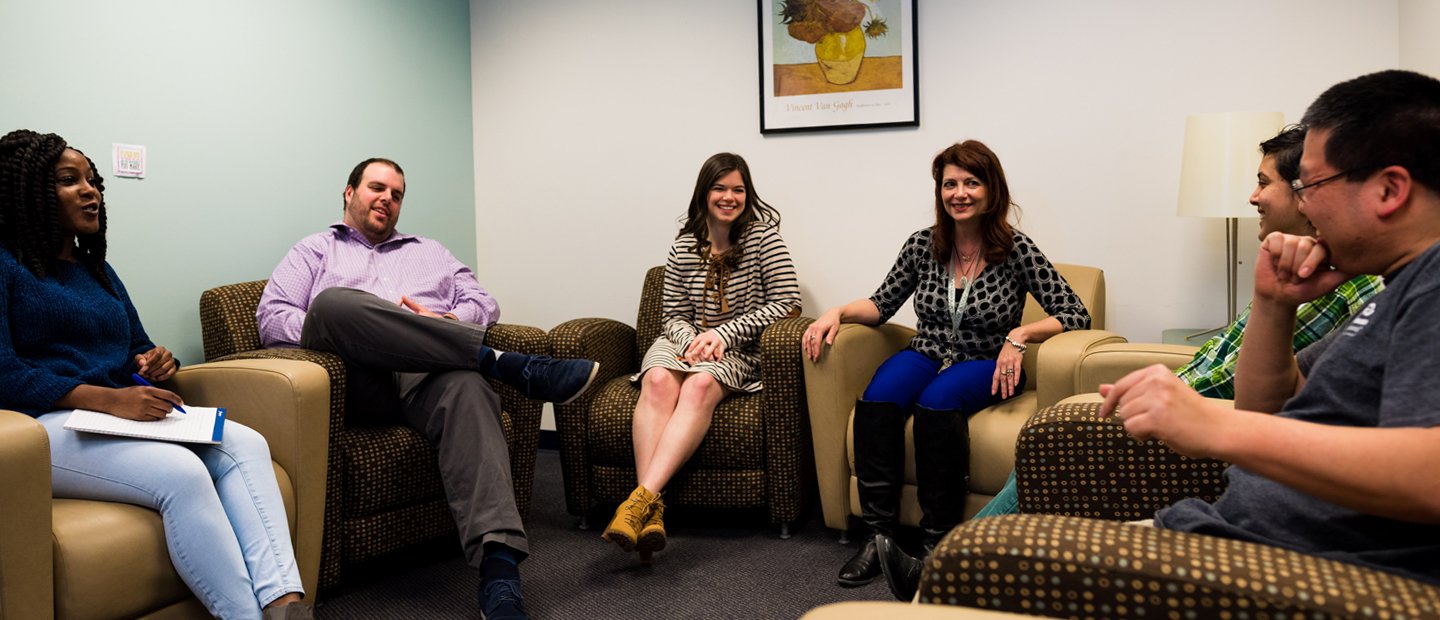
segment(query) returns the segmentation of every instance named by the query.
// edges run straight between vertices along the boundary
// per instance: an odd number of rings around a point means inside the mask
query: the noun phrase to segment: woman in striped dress
[[[617,510],[603,537],[627,550],[640,550],[643,560],[666,543],[660,492],[699,446],[709,427],[716,407],[729,391],[752,392],[760,390],[760,335],[773,321],[799,312],[801,297],[789,252],[778,232],[779,213],[757,197],[745,159],[731,153],[719,153],[706,160],[699,173],[683,227],[668,251],[663,294],[663,332],[646,352],[640,373],[631,378],[642,388],[633,419],[633,440],[638,486]]]

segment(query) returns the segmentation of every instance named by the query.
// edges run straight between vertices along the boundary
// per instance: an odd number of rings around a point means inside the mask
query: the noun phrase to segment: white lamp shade
[[[1255,217],[1257,212],[1247,201],[1256,187],[1256,173],[1262,157],[1258,147],[1261,142],[1275,136],[1283,125],[1283,114],[1279,112],[1236,112],[1187,116],[1177,214],[1184,216],[1228,218]]]

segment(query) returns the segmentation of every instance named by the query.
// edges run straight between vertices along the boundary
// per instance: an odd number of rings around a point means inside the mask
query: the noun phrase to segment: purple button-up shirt
[[[499,305],[479,284],[472,271],[438,242],[430,239],[396,232],[388,239],[372,246],[362,234],[337,221],[329,230],[306,237],[295,245],[273,272],[256,310],[260,338],[264,346],[298,346],[308,304],[321,292],[331,287],[347,287],[362,290],[397,303],[403,295],[439,314],[451,313],[463,321],[489,326],[499,319]]]

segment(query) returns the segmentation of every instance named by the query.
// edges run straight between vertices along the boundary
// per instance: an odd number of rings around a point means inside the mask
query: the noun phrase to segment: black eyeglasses
[[[1298,178],[1290,182],[1290,186],[1297,196],[1303,199],[1305,190],[1316,188],[1351,173],[1359,169],[1350,169],[1335,174],[1309,183],[1304,183]]]

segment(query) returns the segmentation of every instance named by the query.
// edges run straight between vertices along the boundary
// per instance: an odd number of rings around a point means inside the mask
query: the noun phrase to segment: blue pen
[[[132,373],[132,377],[137,384],[142,386],[153,387],[153,385],[137,373]],[[188,414],[181,405],[171,402],[172,407],[183,414]]]

